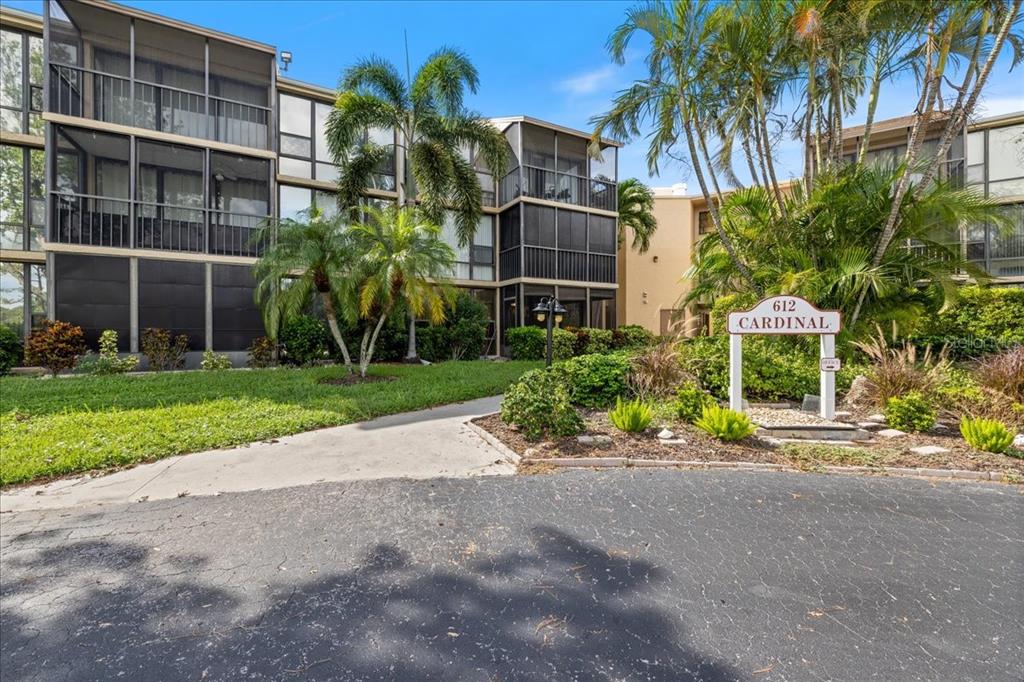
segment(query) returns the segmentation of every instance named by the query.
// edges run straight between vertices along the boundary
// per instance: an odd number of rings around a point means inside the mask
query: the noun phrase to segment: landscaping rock
[[[949,449],[939,446],[929,445],[910,448],[910,452],[919,455],[928,456],[941,454],[949,452]]]
[[[834,418],[839,421],[844,421],[849,420],[853,417],[853,413],[849,411],[835,411]]]
[[[871,390],[871,385],[869,380],[863,375],[859,375],[852,381],[850,389],[847,391],[843,404],[855,408],[865,406],[869,404],[869,397]]]
[[[886,417],[882,414],[876,413],[877,414],[868,415],[866,418],[867,421],[886,423],[887,421]]]
[[[1016,435],[1012,444],[1013,448],[1024,449],[1024,433]]]
[[[877,435],[886,438],[892,438],[901,437],[907,435],[906,432],[897,429],[887,428],[889,429],[884,429],[877,432]]]
[[[815,395],[805,394],[804,398],[803,398],[801,410],[807,412],[817,413],[820,409],[820,397]]]
[[[873,421],[865,421],[863,422],[857,422],[856,424],[859,428],[864,429],[869,431],[873,431],[885,428],[886,425],[884,423]]]
[[[601,447],[606,447],[612,445],[612,438],[609,436],[601,434],[594,435],[583,435],[577,436],[577,442],[582,445],[587,445]]]
[[[528,459],[537,457],[539,454],[539,450],[535,448],[528,448],[523,452],[523,457]]]
[[[657,435],[658,439],[663,440],[669,440],[673,439],[675,435],[674,432],[664,427]]]
[[[945,433],[950,431],[950,427],[945,424],[937,423],[929,430],[936,433]]]

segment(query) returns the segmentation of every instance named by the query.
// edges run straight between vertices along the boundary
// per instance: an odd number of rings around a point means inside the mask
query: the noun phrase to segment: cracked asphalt
[[[1024,498],[1017,486],[809,474],[624,469],[476,479],[363,481],[150,502],[107,508],[0,515],[0,670],[3,680],[613,680],[938,680],[1021,681],[1024,664]]]

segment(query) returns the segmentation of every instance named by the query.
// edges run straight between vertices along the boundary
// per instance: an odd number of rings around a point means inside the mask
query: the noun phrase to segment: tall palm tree
[[[390,206],[386,208],[365,207],[363,221],[352,224],[349,230],[351,247],[354,259],[350,280],[354,283],[359,315],[367,321],[360,347],[359,373],[364,377],[373,355],[378,335],[388,317],[400,306],[404,306],[414,318],[426,318],[436,325],[444,321],[447,309],[454,303],[456,290],[446,280],[452,269],[456,256],[452,248],[440,239],[441,229],[426,217],[425,213],[415,208]]]
[[[363,59],[344,71],[334,107],[328,118],[326,134],[329,150],[340,168],[338,184],[340,205],[349,209],[355,208],[372,175],[393,151],[363,139],[368,128],[396,130],[396,143],[401,152],[398,156],[397,186],[399,203],[407,207],[419,206],[428,220],[442,225],[445,211],[452,210],[461,246],[470,244],[482,214],[481,186],[476,173],[480,164],[498,179],[506,172],[507,143],[502,133],[488,120],[464,106],[465,95],[477,91],[479,79],[477,70],[462,51],[444,47],[430,56],[415,73],[403,75],[392,63],[377,57]],[[408,360],[416,357],[415,320],[410,318]]]
[[[912,324],[922,312],[921,303],[926,300],[950,301],[955,295],[957,277],[964,274],[984,280],[985,274],[962,257],[958,243],[958,225],[991,223],[1000,227],[1008,224],[998,205],[969,189],[959,189],[943,183],[934,184],[921,197],[905,199],[901,208],[898,235],[880,263],[874,264],[872,244],[877,240],[895,193],[898,178],[907,170],[901,166],[851,166],[821,173],[808,193],[798,186],[787,200],[787,219],[779,218],[773,211],[774,196],[764,187],[750,187],[728,195],[721,210],[727,232],[744,245],[744,255],[756,280],[765,293],[801,295],[823,308],[841,310],[846,321],[863,296],[865,313],[860,329],[871,329],[874,323],[893,319]],[[749,289],[713,233],[698,242],[694,264],[686,276],[695,282],[684,303]]]
[[[319,211],[313,210],[300,215],[301,220],[289,219],[264,225],[255,238],[269,245],[255,265],[256,299],[262,311],[268,334],[276,340],[281,323],[302,313],[313,298],[318,297],[331,334],[341,351],[347,371],[353,372],[351,357],[340,330],[339,317],[347,322],[355,322],[354,305],[335,305],[339,301],[351,300],[354,292],[350,272],[353,266],[351,240],[342,216],[327,219]]]
[[[654,196],[652,190],[637,179],[631,178],[619,182],[617,191],[619,216],[618,221],[618,240],[620,244],[625,243],[627,227],[633,234],[632,248],[641,254],[646,252],[650,246],[650,240],[657,228],[657,223],[653,214],[654,204]]]

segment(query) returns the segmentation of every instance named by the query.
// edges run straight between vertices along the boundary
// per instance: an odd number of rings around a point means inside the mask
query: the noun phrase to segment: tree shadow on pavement
[[[679,615],[656,603],[657,586],[667,578],[656,566],[627,552],[586,543],[552,526],[534,527],[518,546],[490,554],[471,545],[448,562],[420,562],[393,543],[369,547],[351,570],[295,573],[227,558],[173,555],[131,542],[95,540],[42,549],[7,558],[8,575],[0,588],[4,611],[0,633],[4,679],[178,679],[429,680],[604,679],[627,680],[737,680],[748,676],[691,648]]]

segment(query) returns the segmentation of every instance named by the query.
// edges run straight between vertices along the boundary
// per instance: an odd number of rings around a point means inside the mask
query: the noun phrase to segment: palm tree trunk
[[[755,165],[748,135],[744,133],[741,139],[741,143],[750,174],[752,184],[763,186],[763,184],[758,176],[757,170]]]
[[[857,163],[862,165],[869,146],[872,131],[873,123],[878,102],[881,81],[883,62],[881,55],[877,55],[874,71],[872,75],[867,111],[866,120],[860,146],[857,157]]]
[[[360,351],[360,376],[365,378],[368,367],[371,362],[378,336],[387,318],[387,313],[382,313],[371,334],[369,326],[365,329]]]
[[[765,154],[765,161],[768,171],[772,187],[779,209],[780,214],[783,219],[787,219],[787,211],[776,175],[769,145],[766,121],[766,116],[760,94],[758,94],[757,101],[757,105],[759,112],[757,118],[761,131]]]
[[[415,316],[410,312],[408,315],[408,335],[407,354],[404,360],[408,363],[414,363],[419,361],[417,346],[416,331],[416,323]]]
[[[739,257],[730,238],[722,226],[718,207],[710,195],[701,165],[700,159],[692,131],[692,126],[690,120],[683,120],[683,126],[693,168],[703,195],[707,203],[715,227],[723,246],[742,277],[746,280],[753,290],[760,296],[762,292],[749,270]],[[685,112],[685,102],[682,108]]]
[[[694,127],[696,127],[699,146],[704,164],[706,164],[719,207],[724,203],[724,201],[713,165],[707,148],[704,130],[702,125],[695,122]]]
[[[323,307],[332,336],[339,347],[343,357],[345,366],[349,373],[353,373],[353,365],[347,347],[341,334],[333,301],[330,292],[320,292]]]

